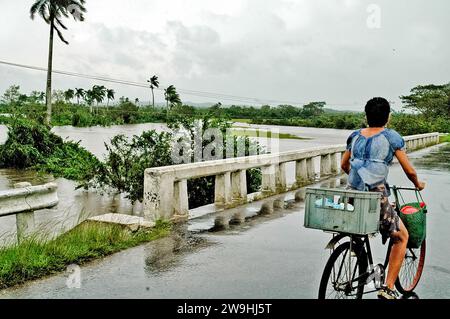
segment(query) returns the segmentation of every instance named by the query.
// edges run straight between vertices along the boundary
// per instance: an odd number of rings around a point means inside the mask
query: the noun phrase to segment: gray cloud
[[[173,84],[181,88],[271,99],[304,102],[323,99],[338,108],[357,109],[366,99],[376,95],[383,95],[398,102],[398,96],[406,93],[416,84],[448,82],[450,47],[446,34],[450,27],[450,21],[447,17],[450,7],[450,2],[443,0],[426,1],[422,0],[370,1],[338,0],[270,0],[264,1],[242,0],[240,7],[229,11],[225,4],[204,2],[184,8],[181,1],[153,2],[133,1],[129,7],[120,7],[120,15],[115,11],[102,11],[100,0],[90,9],[85,23],[70,23],[67,33],[71,42],[70,47],[57,43],[55,47],[55,68],[84,73],[104,75],[142,82],[152,74],[159,74],[162,84]],[[46,61],[47,47],[47,26],[40,21],[30,21],[26,12],[29,4],[22,1],[10,2],[6,7],[7,13],[0,36],[1,44],[0,59],[44,66]],[[19,83],[26,91],[44,87],[41,75],[0,66],[0,92],[13,83]],[[381,29],[369,29],[366,24],[368,4],[375,2],[381,9]],[[59,77],[54,86],[61,88],[92,85],[92,81]],[[120,95],[136,96],[143,100],[147,99],[148,91],[122,86],[114,86]],[[184,100],[202,102],[206,99],[183,95]],[[111,6],[118,1],[110,0]]]

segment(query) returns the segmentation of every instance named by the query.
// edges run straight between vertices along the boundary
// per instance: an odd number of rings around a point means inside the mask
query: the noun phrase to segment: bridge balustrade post
[[[412,142],[413,141],[410,140],[406,141],[406,147],[407,151],[411,151],[412,149]]]
[[[276,191],[276,172],[275,165],[267,165],[269,166],[264,166],[261,168],[262,176],[262,186],[261,184],[262,192],[265,196],[266,195],[274,194]]]
[[[308,158],[306,159],[307,177],[310,182],[313,182],[315,179],[315,169],[314,165],[313,158]]]
[[[275,165],[276,173],[276,191],[279,192],[285,192],[286,190],[287,185],[286,180],[286,163],[282,163]]]
[[[339,153],[334,153],[330,155],[331,167],[331,173],[334,174],[338,174],[340,171],[338,163],[338,158],[337,154]]]
[[[307,183],[308,179],[308,176],[306,159],[301,159],[303,160],[296,161],[295,171],[296,173],[296,183],[298,187],[299,187]]]
[[[174,187],[174,211],[175,215],[178,215],[182,217],[188,218],[189,213],[188,192],[187,185],[187,181],[188,180],[185,179],[175,182]]]
[[[233,202],[242,203],[246,203],[247,201],[247,189],[246,170],[238,170],[240,171],[233,172],[231,176],[232,190],[232,200]]]
[[[34,211],[26,211],[28,212],[16,213],[16,221],[17,239],[18,243],[21,243],[35,231],[35,222]],[[16,183],[14,186],[16,189],[29,187],[33,186],[27,182],[22,182],[20,183]]]
[[[331,158],[330,154],[325,154],[327,155],[322,155],[320,158],[320,176],[321,178],[325,176],[327,176],[331,174]]]
[[[219,206],[225,206],[230,204],[232,199],[231,190],[231,174],[230,172],[226,172],[222,174],[220,174],[215,176],[215,204]]]
[[[164,219],[168,220],[172,218],[174,214],[174,177],[172,173],[163,173],[156,171],[152,171],[152,169],[148,169],[145,171],[144,184],[144,201],[143,206],[144,214],[144,218],[153,222],[160,219]]]

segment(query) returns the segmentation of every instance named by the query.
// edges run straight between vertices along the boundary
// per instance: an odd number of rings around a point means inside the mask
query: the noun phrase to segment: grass
[[[232,132],[232,134],[236,136],[263,137],[272,138],[285,139],[306,140],[309,138],[298,137],[300,136],[288,133],[274,133],[273,136],[271,131],[262,130],[248,129],[243,129],[239,127],[233,127]]]
[[[450,134],[446,134],[448,135],[444,135],[440,136],[440,143],[442,143],[449,142],[450,144]]]
[[[37,237],[28,239],[19,244],[12,246],[0,248],[0,289],[10,287],[24,282],[60,272],[66,270],[67,266],[73,264],[81,265],[85,263],[143,243],[163,237],[169,234],[171,227],[170,223],[158,221],[153,229],[132,232],[120,225],[91,222],[84,222],[68,232],[50,241],[46,241]]]

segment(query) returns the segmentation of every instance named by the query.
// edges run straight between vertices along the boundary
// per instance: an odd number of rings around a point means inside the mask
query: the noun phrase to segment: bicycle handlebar
[[[400,190],[405,190],[416,191],[421,192],[418,188],[404,187],[392,186],[393,189]]]

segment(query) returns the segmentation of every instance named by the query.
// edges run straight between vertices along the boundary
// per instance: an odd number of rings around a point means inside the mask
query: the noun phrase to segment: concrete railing
[[[407,152],[412,151],[426,147],[438,144],[440,139],[440,134],[438,133],[431,133],[427,134],[413,135],[404,137],[404,139],[406,144]]]
[[[288,191],[286,180],[286,163],[295,162],[295,176],[296,182],[288,190],[292,190],[313,183],[317,174],[320,178],[341,174],[339,162],[343,152],[345,152],[345,144],[329,147],[319,147],[301,150],[236,158],[177,165],[146,169],[144,181],[144,214],[145,218],[153,221],[159,219],[170,219],[176,217],[187,218],[189,212],[188,199],[187,180],[202,177],[215,176],[215,205],[219,208],[230,208],[247,202],[246,170],[253,168],[261,168],[262,174],[261,198],[270,196]],[[433,145],[439,143],[439,133],[431,133],[405,137],[406,146],[409,151]],[[320,158],[320,172],[315,172],[314,158]]]
[[[0,191],[0,217],[5,216],[14,215],[16,216],[17,238],[19,243],[25,238],[33,233],[35,229],[34,211],[40,209],[51,208],[58,204],[57,187],[56,183],[50,183],[43,185],[33,186],[29,183],[24,182],[15,184],[15,189],[12,190]]]

